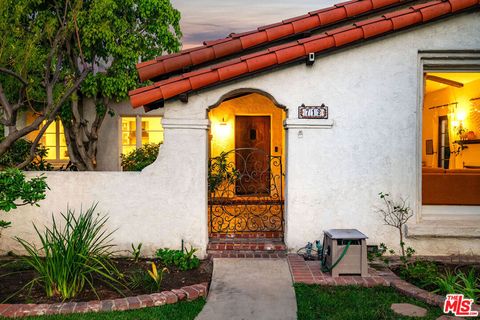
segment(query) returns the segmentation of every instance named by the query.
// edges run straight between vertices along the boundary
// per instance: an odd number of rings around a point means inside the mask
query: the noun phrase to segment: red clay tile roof
[[[433,19],[443,17],[462,10],[479,6],[480,0],[436,0],[385,14],[379,17],[358,22],[348,26],[327,31],[321,34],[271,48],[224,62],[204,69],[182,74],[156,83],[152,85],[134,90],[129,93],[132,106],[135,108],[161,100],[165,100],[193,90],[196,90],[254,72],[296,60],[303,59],[310,53],[318,53],[326,50],[339,48],[345,45],[427,22]]]
[[[285,20],[281,22],[257,28],[256,30],[240,33],[233,33],[227,38],[211,41],[205,41],[203,46],[196,47],[182,51],[178,53],[159,57],[155,59],[137,64],[137,68],[141,81],[145,81],[156,77],[176,71],[181,70],[186,67],[194,66],[227,56],[244,50],[311,30],[337,23],[353,17],[367,13],[371,11],[407,1],[408,0],[354,0],[346,2],[340,3],[328,8],[310,12],[305,15]]]

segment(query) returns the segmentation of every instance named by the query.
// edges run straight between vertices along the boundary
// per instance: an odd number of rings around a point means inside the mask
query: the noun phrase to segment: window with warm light
[[[56,120],[50,124],[44,133],[39,142],[43,146],[47,149],[47,154],[45,160],[52,163],[59,162],[68,162],[69,158],[68,154],[68,150],[64,133],[64,129],[61,120]],[[32,141],[37,137],[38,131],[34,131],[27,136],[28,139]],[[30,114],[26,117],[28,122],[33,122],[34,116]],[[46,121],[45,121],[40,125],[39,130],[45,125]]]
[[[480,206],[480,198],[477,193],[480,188],[480,72],[433,72],[425,74],[424,100],[422,126],[422,199],[423,205],[433,205]]]
[[[161,122],[162,117],[132,116],[134,117],[127,116],[121,118],[121,154],[127,154],[138,148],[142,147],[143,145],[155,143],[156,144],[163,143],[164,135],[164,131]]]

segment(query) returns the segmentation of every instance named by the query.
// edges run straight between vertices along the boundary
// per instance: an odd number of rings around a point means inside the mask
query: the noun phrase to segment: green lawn
[[[402,317],[395,314],[391,311],[390,307],[392,303],[411,303],[428,309],[428,315],[423,318],[414,318],[417,319],[435,319],[443,314],[441,309],[437,307],[433,307],[412,298],[402,295],[390,287],[383,287],[367,288],[350,286],[344,287],[329,287],[314,285],[295,284],[299,320],[315,319],[342,320],[359,320],[363,319],[367,320],[384,319],[414,319],[410,317]]]
[[[193,320],[202,309],[205,303],[205,299],[198,299],[191,302],[180,302],[175,304],[158,307],[146,308],[128,311],[116,312],[92,313],[80,314],[60,315],[29,317],[25,319],[54,320],[107,320],[111,319],[128,320],[148,320],[152,319],[159,320],[168,320],[172,319],[179,320]]]

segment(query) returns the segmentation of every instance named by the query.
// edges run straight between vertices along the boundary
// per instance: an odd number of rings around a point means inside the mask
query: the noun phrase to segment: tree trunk
[[[75,99],[72,103],[72,118],[67,121],[62,120],[64,127],[65,136],[70,159],[70,161],[79,171],[91,171],[95,170],[97,163],[96,154],[97,156],[98,137],[98,133],[105,117],[106,112],[101,112],[96,106],[95,111],[95,118],[90,126],[88,125],[88,121],[85,117],[84,111],[85,103],[85,99],[79,92],[77,95],[78,99]],[[95,98],[95,103],[96,105],[100,102]]]
[[[403,233],[402,229],[403,225],[400,225],[399,230],[400,242],[401,252],[403,257],[405,257],[405,251],[404,247],[405,247],[403,239]]]

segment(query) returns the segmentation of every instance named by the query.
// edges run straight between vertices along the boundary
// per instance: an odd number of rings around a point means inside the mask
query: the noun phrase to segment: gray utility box
[[[337,277],[342,274],[351,274],[360,275],[364,277],[368,276],[367,251],[366,241],[367,236],[355,229],[332,229],[324,231],[324,245],[325,263],[327,268],[331,269],[341,255],[350,240],[350,245],[346,253],[342,259],[331,271],[333,277]]]

